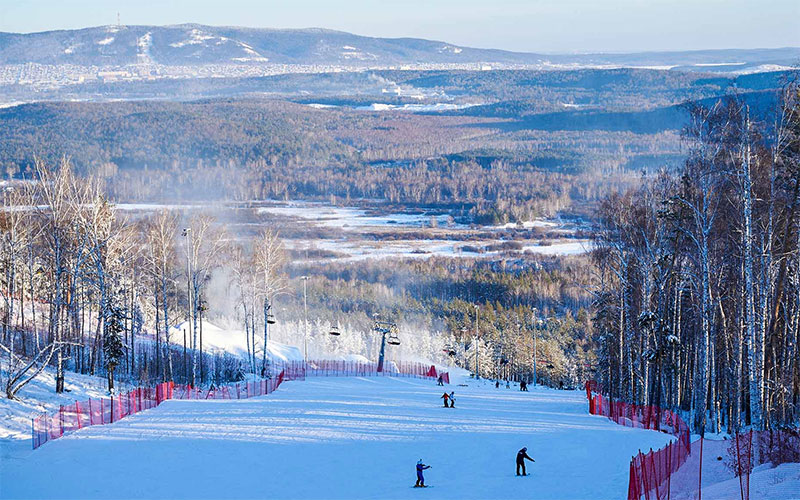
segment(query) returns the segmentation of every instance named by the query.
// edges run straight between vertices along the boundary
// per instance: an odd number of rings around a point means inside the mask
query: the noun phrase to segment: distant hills
[[[323,29],[301,29],[285,30],[184,24],[171,26],[105,26],[74,30],[51,31],[26,34],[0,33],[0,65],[35,63],[47,65],[73,65],[106,67],[153,64],[170,66],[185,65],[324,65],[354,67],[371,67],[464,64],[494,64],[507,67],[517,65],[545,69],[575,69],[600,66],[645,67],[710,72],[751,72],[781,69],[800,63],[800,48],[711,50],[680,52],[656,52],[620,54],[548,55],[463,47],[444,42],[410,38],[376,38]]]

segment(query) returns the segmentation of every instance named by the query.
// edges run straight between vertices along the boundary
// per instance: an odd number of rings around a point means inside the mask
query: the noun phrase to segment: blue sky
[[[534,52],[635,52],[649,50],[671,50],[800,46],[800,0],[401,0],[143,0],[131,1],[109,0],[0,0],[0,31],[27,32],[76,28],[116,23],[118,11],[123,24],[175,24],[189,22],[205,24],[280,28],[321,27],[380,37],[416,37],[440,40],[467,46]]]

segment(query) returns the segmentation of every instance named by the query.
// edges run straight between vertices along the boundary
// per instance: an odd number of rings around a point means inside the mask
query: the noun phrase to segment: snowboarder
[[[523,447],[517,454],[516,459],[516,475],[518,476],[522,475],[523,476],[527,475],[524,460],[527,459],[533,462],[536,461],[527,455],[527,448]],[[522,471],[522,474],[520,474],[520,467]]]
[[[423,470],[431,468],[431,466],[425,465],[422,459],[419,459],[416,465],[416,470],[417,478],[416,482],[415,487],[426,487],[424,481]]]
[[[449,394],[445,392],[441,397],[444,401],[444,407],[448,409],[449,405],[448,401],[450,397],[450,395]]]
[[[520,391],[528,391],[527,386],[527,382],[523,380],[523,381],[520,382]]]
[[[450,408],[454,408],[454,403],[455,399],[454,395],[454,391],[452,391],[449,396],[450,402]]]
[[[439,386],[443,386],[443,380],[442,375],[439,375],[437,381],[437,385]]]

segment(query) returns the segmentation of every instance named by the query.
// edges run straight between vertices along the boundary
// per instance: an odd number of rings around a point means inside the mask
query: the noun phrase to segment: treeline
[[[229,241],[223,229],[212,217],[199,214],[184,220],[179,214],[166,210],[148,217],[128,221],[113,208],[100,179],[77,177],[66,159],[55,168],[36,163],[37,182],[11,184],[4,189],[0,217],[0,328],[0,358],[3,388],[9,399],[50,364],[56,369],[56,392],[64,392],[66,371],[107,376],[109,390],[113,391],[115,376],[136,384],[175,379],[200,386],[242,377],[245,372],[258,373],[267,367],[266,343],[272,298],[282,287],[283,249],[276,234],[265,228],[246,241]],[[203,319],[208,309],[208,286],[213,273],[224,264],[234,272],[227,291],[240,309],[247,342],[247,359],[220,352],[209,353],[203,350]],[[183,338],[173,328],[183,320]]]
[[[634,134],[629,132],[540,130],[526,129],[526,125],[497,119],[387,112],[379,113],[339,109],[321,110],[286,102],[247,100],[221,100],[184,103],[154,102],[32,104],[0,110],[0,124],[7,133],[0,137],[0,166],[10,178],[33,178],[36,157],[54,165],[65,154],[79,174],[105,178],[112,199],[126,201],[292,198],[349,200],[359,198],[377,198],[409,204],[472,204],[479,222],[504,222],[555,211],[597,200],[604,192],[632,183],[629,166],[641,164],[643,159],[659,164],[673,162],[679,148],[676,133]]]
[[[800,96],[796,82],[783,88],[776,111],[757,118],[747,104],[733,96],[691,111],[691,122],[684,133],[689,155],[681,169],[652,176],[640,187],[607,197],[599,211],[600,227],[594,256],[602,279],[596,290],[594,322],[601,348],[599,374],[611,396],[634,402],[680,409],[690,414],[695,432],[737,431],[744,426],[767,428],[795,425],[800,417],[800,235]]]

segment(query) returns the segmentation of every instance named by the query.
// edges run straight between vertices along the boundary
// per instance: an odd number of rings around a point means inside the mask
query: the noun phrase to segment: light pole
[[[187,238],[187,287],[188,313],[188,319],[191,338],[192,340],[191,345],[193,352],[193,362],[191,380],[191,386],[195,387],[196,359],[196,340],[195,329],[193,328],[194,308],[194,304],[192,298],[192,282],[191,259],[192,244],[191,229],[192,228],[188,227],[183,229],[182,235]]]
[[[532,327],[533,325],[533,338],[534,342],[533,351],[533,384],[535,388],[537,384],[537,342],[538,320],[537,316],[538,310],[535,308],[533,308]]]
[[[268,328],[269,324],[274,324],[275,320],[274,316],[271,312],[272,306],[268,298],[265,295],[264,302],[264,342],[262,360],[262,376],[267,373],[268,355],[268,342],[269,338],[268,333]]]
[[[477,381],[479,378],[479,356],[478,335],[479,313],[479,306],[476,304],[474,304],[475,312],[475,335],[474,340],[476,352],[475,361],[475,377]]]
[[[308,358],[307,348],[308,326],[308,320],[307,297],[307,282],[309,278],[308,276],[302,276],[303,284],[304,311],[304,351],[304,360],[307,364]]]

